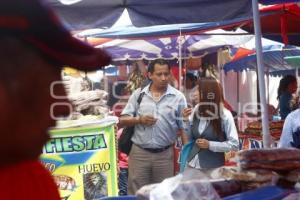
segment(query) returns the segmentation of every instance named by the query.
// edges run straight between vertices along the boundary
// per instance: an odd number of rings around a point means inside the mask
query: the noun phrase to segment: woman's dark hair
[[[221,128],[221,115],[222,105],[224,101],[223,94],[222,86],[220,84],[215,78],[209,77],[203,77],[205,78],[200,78],[199,83],[199,101],[199,106],[198,110],[197,117],[205,117],[209,119],[211,121],[214,131],[221,140],[225,140],[224,135]]]
[[[156,64],[163,65],[167,65],[170,71],[170,67],[169,62],[163,59],[157,59],[152,61],[151,61],[148,67],[148,70],[146,70],[152,74],[154,71],[154,65]]]
[[[280,81],[277,93],[277,99],[279,99],[283,92],[287,91],[288,87],[291,83],[293,83],[297,81],[296,77],[292,75],[287,75],[283,77]]]

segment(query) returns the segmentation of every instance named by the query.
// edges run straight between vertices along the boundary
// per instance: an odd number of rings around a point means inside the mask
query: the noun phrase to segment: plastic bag
[[[188,157],[193,147],[194,143],[194,141],[190,141],[190,142],[184,145],[180,153],[180,172],[181,174],[184,170],[185,169]]]
[[[176,200],[191,199],[212,200],[216,200],[221,199],[209,181],[205,174],[198,170],[190,168],[187,168],[184,172],[173,177],[166,179],[162,182],[158,184],[154,185],[150,185],[152,190],[148,191],[149,186],[145,186],[137,192],[137,199],[142,200],[140,199],[146,200],[144,199],[157,200]],[[141,194],[145,191],[150,192],[147,194]]]

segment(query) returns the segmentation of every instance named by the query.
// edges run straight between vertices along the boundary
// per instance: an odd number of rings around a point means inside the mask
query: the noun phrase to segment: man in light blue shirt
[[[279,143],[279,148],[288,147],[293,147],[300,148],[300,107],[292,112],[286,117],[283,128]]]
[[[169,85],[170,79],[170,66],[165,60],[157,59],[150,63],[148,70],[148,76],[151,81],[145,88],[134,91],[122,113],[120,119],[120,125],[130,126],[135,125],[135,132],[132,138],[133,144],[129,157],[129,168],[128,191],[129,196],[135,193],[138,189],[145,185],[160,182],[165,179],[174,175],[174,155],[172,146],[177,136],[177,132],[182,131],[183,127],[181,114],[183,109],[187,107],[186,99],[181,92]],[[144,93],[139,106],[137,101],[141,93]]]

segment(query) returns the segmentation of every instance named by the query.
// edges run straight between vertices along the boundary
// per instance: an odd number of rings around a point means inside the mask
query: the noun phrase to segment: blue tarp
[[[229,24],[238,23],[249,20],[248,18],[242,18],[244,19],[239,18],[234,20],[218,22],[202,23],[179,24],[171,25],[161,25],[146,27],[141,28],[132,26],[120,27],[112,28],[100,31],[97,33],[94,32],[92,33],[85,32],[85,34],[78,34],[81,36],[91,37],[108,38],[136,38],[159,37],[176,35],[185,34],[190,33],[210,30],[225,26]]]
[[[280,200],[287,196],[293,192],[297,192],[296,191],[282,188],[277,186],[265,186],[253,190],[249,190],[249,191],[237,194],[223,198],[223,200]]]
[[[196,23],[217,22],[252,16],[251,1],[247,0],[215,0],[213,1],[203,0],[125,0],[74,0],[48,0],[68,27],[73,30],[79,30],[110,27],[114,24],[121,15],[126,7],[133,25],[138,27],[147,26],[172,24],[191,23]],[[66,2],[64,4],[60,2]]]
[[[286,47],[271,49],[273,48],[267,47],[263,48],[263,53],[264,71],[276,76],[277,75],[291,74],[295,74],[295,69],[289,64],[284,60],[284,57],[289,56],[293,56],[300,55],[300,49],[294,46],[286,46]],[[231,71],[232,70],[238,72],[236,71],[251,70],[256,70],[257,63],[256,58],[256,54],[253,54],[235,61],[230,62],[224,65],[224,68],[225,72]]]
[[[182,58],[186,59],[189,58],[198,58],[213,52],[217,52],[218,49],[224,47],[240,45],[245,43],[249,41],[253,37],[248,35],[236,35],[232,36],[231,34],[245,33],[246,32],[239,29],[237,31],[233,32],[218,30],[206,32],[208,35],[186,35],[181,37],[177,36],[165,37],[159,38],[131,39],[115,39],[104,43],[95,47],[103,48],[111,54],[114,61],[129,60],[153,60],[158,58],[162,58],[170,60]],[[221,35],[210,35],[216,33]],[[180,55],[179,50],[182,50]],[[112,34],[116,34],[113,31]]]

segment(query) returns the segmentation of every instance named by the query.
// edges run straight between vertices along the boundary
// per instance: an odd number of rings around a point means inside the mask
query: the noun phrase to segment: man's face
[[[11,153],[17,157],[28,159],[33,159],[38,157],[41,152],[44,145],[49,138],[48,131],[49,127],[55,126],[55,121],[51,116],[50,111],[51,105],[58,102],[67,101],[65,100],[57,100],[50,92],[51,84],[55,81],[61,81],[60,70],[56,67],[52,66],[42,59],[37,61],[33,64],[40,65],[31,67],[17,77],[15,90],[11,93],[6,93],[7,101],[5,101],[5,107],[1,107],[2,114],[6,117],[0,119],[1,136],[6,140],[8,145],[15,144],[16,151]],[[53,93],[57,96],[66,96],[64,89],[62,84],[54,86]],[[57,107],[55,115],[65,115],[69,113],[66,107]]]
[[[152,73],[149,72],[148,75],[149,77],[152,81],[152,85],[157,88],[159,89],[163,89],[167,88],[168,84],[170,80],[170,71],[168,67],[168,65],[164,65],[156,64],[154,66],[154,72]]]

